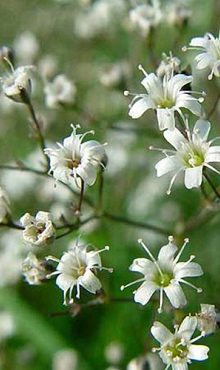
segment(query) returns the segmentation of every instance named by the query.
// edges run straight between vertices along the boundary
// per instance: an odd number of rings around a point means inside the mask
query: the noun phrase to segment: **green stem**
[[[203,175],[206,179],[211,188],[217,197],[219,199],[220,199],[220,195],[217,190],[213,183],[212,182],[212,181],[208,174],[207,175],[207,171],[206,173],[204,170]]]
[[[209,120],[215,111],[217,107],[218,103],[220,99],[220,90],[217,96],[215,101],[214,102],[213,106],[207,116],[208,121]]]

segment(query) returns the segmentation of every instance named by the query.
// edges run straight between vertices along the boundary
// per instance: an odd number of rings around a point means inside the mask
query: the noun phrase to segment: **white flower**
[[[11,212],[10,211],[10,202],[7,195],[6,191],[1,187],[0,188],[0,223],[2,223],[4,224],[8,222],[10,217]]]
[[[119,363],[120,363],[124,356],[124,349],[123,345],[119,342],[110,342],[105,349],[105,357],[108,363],[111,364],[115,365]]]
[[[21,217],[20,221],[22,225],[25,228],[22,233],[23,240],[28,244],[35,246],[46,246],[54,242],[56,235],[56,230],[53,224],[52,216],[49,212],[39,211],[35,217],[31,216],[28,212]]]
[[[21,63],[31,63],[35,62],[37,56],[40,48],[39,42],[35,35],[30,31],[25,31],[16,37],[14,41],[14,48],[16,57],[18,58]]]
[[[200,330],[203,335],[206,335],[214,333],[216,329],[217,324],[220,320],[220,317],[218,313],[217,313],[214,305],[205,304],[201,304],[201,311],[197,316],[198,323],[197,324],[198,329]]]
[[[182,74],[177,74],[171,77],[165,76],[161,79],[153,73],[147,74],[145,70],[140,65],[139,68],[145,74],[145,78],[141,82],[147,91],[147,94],[133,94],[135,95],[130,105],[129,115],[135,119],[140,117],[149,109],[156,109],[158,123],[160,131],[166,129],[173,130],[175,127],[175,121],[174,114],[176,110],[182,117],[181,108],[186,108],[194,114],[200,117],[202,110],[201,105],[198,103],[203,101],[203,98],[196,99],[188,92],[181,89],[186,85],[193,81],[193,77]],[[129,95],[129,91],[125,91],[124,94]]]
[[[168,130],[164,131],[164,137],[176,150],[161,150],[167,157],[158,162],[155,167],[157,171],[157,176],[159,177],[170,172],[174,172],[174,175],[171,180],[167,194],[170,194],[172,186],[178,174],[183,171],[185,172],[184,181],[186,188],[190,189],[194,187],[198,187],[202,184],[203,168],[206,167],[219,174],[220,172],[212,166],[211,167],[210,162],[220,162],[220,146],[215,146],[211,147],[211,145],[218,137],[208,142],[207,138],[211,127],[210,122],[203,120],[198,120],[195,125],[192,135],[188,129],[186,132],[188,137],[184,137],[182,133],[176,128],[172,131]],[[154,149],[152,146],[150,149]]]
[[[1,311],[0,314],[0,343],[2,343],[2,341],[14,335],[16,330],[15,323],[15,321],[13,317],[10,312],[5,311]]]
[[[141,286],[136,290],[134,292],[134,301],[140,303],[143,305],[147,304],[154,292],[159,291],[160,293],[160,302],[158,312],[162,313],[163,297],[163,293],[165,293],[173,307],[178,308],[183,307],[187,302],[180,284],[181,283],[185,284],[197,290],[197,292],[202,292],[201,288],[197,288],[183,279],[185,277],[192,277],[201,276],[203,273],[202,269],[198,263],[191,262],[195,257],[194,255],[190,256],[189,260],[185,262],[178,262],[181,255],[189,239],[185,239],[184,243],[179,252],[177,246],[173,244],[173,237],[169,237],[168,244],[162,247],[158,255],[158,259],[156,260],[141,239],[138,240],[150,257],[151,261],[145,258],[139,258],[135,259],[129,268],[131,271],[138,272],[144,275],[144,277],[124,286],[121,287],[121,290],[138,282],[142,282]]]
[[[169,56],[167,56],[164,52],[163,55],[163,59],[159,65],[156,72],[158,77],[163,78],[164,76],[168,76],[169,79],[173,74],[174,72],[176,73],[180,73],[180,66],[181,62],[179,58],[175,57],[173,57],[171,51]]]
[[[154,348],[153,351],[159,350],[159,354],[163,362],[167,365],[166,370],[171,366],[173,370],[188,370],[188,363],[191,363],[191,360],[202,361],[206,360],[208,357],[207,352],[208,354],[209,349],[207,346],[201,345],[194,345],[193,343],[198,340],[203,336],[201,335],[195,338],[191,339],[193,334],[196,329],[197,323],[196,317],[187,316],[182,322],[180,326],[175,328],[175,332],[174,334],[161,323],[157,321],[154,323],[151,329],[151,332],[155,339],[160,342],[160,348]]]
[[[50,108],[54,108],[58,107],[63,104],[73,104],[75,100],[76,90],[75,84],[67,78],[64,74],[60,74],[55,77],[52,82],[48,82],[45,86],[44,88],[45,100],[46,105]]]
[[[105,151],[102,145],[96,141],[92,140],[82,143],[82,141],[87,133],[95,133],[92,131],[87,132],[84,134],[76,134],[76,131],[79,126],[74,127],[72,124],[73,132],[69,137],[64,139],[63,144],[57,143],[60,149],[45,149],[45,153],[50,157],[50,172],[53,171],[53,177],[57,180],[59,180],[69,185],[80,187],[82,179],[89,186],[93,185],[97,177],[97,173],[105,160]]]
[[[8,60],[8,62],[11,68],[11,72],[7,73],[2,77],[0,81],[1,81],[3,93],[9,98],[17,102],[23,103],[27,103],[27,100],[28,102],[31,91],[30,71],[34,71],[34,66],[21,66],[14,70],[14,69],[12,65]]]
[[[165,18],[168,23],[173,26],[182,27],[184,27],[189,19],[190,18],[192,17],[193,13],[191,9],[186,5],[185,1],[179,0],[169,2],[165,10]]]
[[[69,348],[65,348],[56,352],[53,357],[52,366],[52,370],[76,370],[77,368],[78,362],[79,364],[78,356],[77,352],[73,349]]]
[[[52,271],[49,268],[49,266],[47,262],[43,260],[39,260],[36,256],[36,255],[31,252],[29,252],[27,257],[26,257],[22,263],[22,272],[24,277],[28,284],[33,285],[38,285],[42,284],[42,282],[46,281],[48,273]]]
[[[192,39],[190,43],[188,49],[187,47],[183,47],[183,51],[189,50],[190,49],[202,51],[195,57],[195,60],[197,64],[197,68],[200,70],[208,68],[211,69],[211,73],[209,74],[208,79],[211,80],[213,76],[220,77],[220,33],[217,39],[211,33],[207,33],[202,37],[196,37]]]
[[[132,28],[141,32],[142,37],[146,37],[149,35],[151,28],[153,28],[157,27],[160,22],[162,18],[162,14],[160,6],[160,2],[157,0],[152,0],[152,5],[148,3],[149,4],[143,4],[139,5],[133,9],[129,11],[129,16]]]
[[[64,253],[60,260],[52,256],[46,257],[47,260],[58,262],[57,269],[56,271],[48,275],[48,278],[55,275],[59,275],[56,280],[56,283],[60,289],[64,291],[64,303],[65,305],[69,304],[73,302],[72,295],[73,288],[76,286],[76,298],[80,299],[80,285],[89,292],[95,294],[102,287],[101,283],[94,273],[97,269],[100,270],[107,268],[102,267],[101,259],[99,255],[102,251],[109,250],[109,247],[106,246],[104,249],[95,251],[96,250],[87,251],[88,245],[79,245],[77,241],[75,246],[68,250],[70,251]],[[67,293],[69,290],[69,300],[67,300]],[[107,269],[111,272],[111,269]]]
[[[131,360],[128,364],[126,368],[126,370],[143,370],[147,369],[152,370],[162,370],[162,362],[159,358],[155,353],[148,353],[148,354],[144,356],[140,356]]]

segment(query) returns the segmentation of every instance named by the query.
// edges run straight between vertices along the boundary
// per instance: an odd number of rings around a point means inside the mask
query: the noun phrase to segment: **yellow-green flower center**
[[[188,351],[187,345],[182,344],[178,338],[176,339],[170,343],[165,347],[165,351],[168,357],[170,358],[176,363],[187,357]]]
[[[161,108],[171,108],[175,105],[174,102],[168,99],[162,99],[159,104],[158,106]]]
[[[155,282],[157,285],[158,286],[164,288],[168,286],[169,286],[170,282],[173,278],[173,276],[171,272],[163,272],[162,276],[158,271],[157,274],[155,277]]]
[[[81,268],[80,266],[77,272],[79,276],[80,276],[84,275],[86,268],[85,270],[85,266],[81,266]]]

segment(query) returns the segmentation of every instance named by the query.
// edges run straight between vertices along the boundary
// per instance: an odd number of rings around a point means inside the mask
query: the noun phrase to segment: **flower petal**
[[[208,357],[209,347],[208,347],[204,345],[195,345],[191,344],[189,347],[188,357],[193,360],[202,361],[206,360]]]
[[[176,155],[175,155],[168,157],[164,158],[158,162],[155,166],[155,168],[157,172],[157,177],[160,177],[165,174],[175,170],[179,168],[178,164],[178,160]]]
[[[144,274],[142,275],[150,274],[150,275],[155,273],[156,269],[156,268],[153,262],[145,258],[138,258],[134,260],[132,264],[129,268],[130,271],[133,271],[138,272]]]
[[[185,176],[184,181],[186,188],[190,189],[194,187],[198,187],[201,185],[202,181],[202,174],[203,166],[201,165],[199,166],[194,167],[190,168],[187,168],[185,171]]]
[[[79,284],[88,291],[92,293],[96,293],[96,291],[101,289],[102,286],[101,283],[97,277],[92,273],[90,269],[87,269],[84,275],[80,276],[78,279]]]
[[[174,335],[172,334],[168,328],[167,328],[161,323],[157,321],[156,321],[151,328],[151,332],[155,339],[162,345],[169,341],[173,339]]]
[[[144,282],[136,291],[134,295],[134,301],[139,303],[143,305],[146,305],[150,299],[153,294],[158,288],[155,283],[148,281],[146,282]]]
[[[173,272],[176,280],[186,277],[194,277],[203,275],[203,271],[200,265],[196,263],[192,262],[191,262],[187,264],[183,262],[180,262],[176,264],[176,265]]]
[[[195,125],[194,127],[193,140],[195,136],[195,140],[197,136],[197,135],[204,141],[206,141],[208,137],[211,127],[211,125],[209,121],[200,119],[201,120],[197,120]]]
[[[172,282],[174,283],[170,283],[166,288],[165,286],[164,290],[169,300],[173,307],[178,308],[180,308],[186,305],[187,302],[185,296],[181,287],[178,282]]]
[[[165,138],[177,151],[182,149],[183,145],[187,143],[187,141],[185,138],[178,129],[175,128],[174,130],[170,131],[171,130],[166,130],[163,134]]]
[[[168,243],[168,244],[162,247],[159,252],[158,257],[158,261],[160,265],[165,263],[166,265],[166,262],[170,262],[173,258],[178,249],[173,243]]]
[[[175,126],[174,111],[174,109],[170,109],[167,108],[163,109],[157,109],[157,116],[159,128],[161,130],[167,129],[170,130],[174,130]]]
[[[155,108],[155,105],[151,99],[151,98],[146,95],[146,97],[142,98],[141,98],[133,103],[129,111],[129,115],[134,119],[136,119],[142,116],[142,114],[146,112],[147,110],[151,108]]]
[[[192,316],[189,316],[185,317],[180,326],[178,331],[178,335],[181,335],[185,340],[189,341],[191,338],[193,334],[196,329],[197,325],[197,318]]]

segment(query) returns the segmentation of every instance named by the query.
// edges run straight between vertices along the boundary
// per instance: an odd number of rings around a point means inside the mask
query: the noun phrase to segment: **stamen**
[[[139,64],[138,67],[139,71],[140,69],[147,78],[148,75],[146,71],[145,71],[141,64]]]
[[[220,175],[220,171],[219,171],[212,166],[206,163],[204,163],[204,166],[208,167],[210,169]]]
[[[163,312],[162,308],[163,304],[163,289],[161,286],[160,291],[160,304],[158,310],[158,312],[159,314]]]
[[[151,145],[150,147],[149,145],[149,150],[152,150],[159,151],[166,155],[166,153],[174,154],[176,152],[173,150],[165,149],[157,148]]]
[[[186,268],[184,267],[187,266],[195,257],[195,255],[191,255],[189,259],[189,260],[186,261],[182,266],[182,268]]]
[[[174,263],[177,263],[184,250],[186,245],[189,243],[189,239],[187,238],[185,238],[184,241],[184,243],[181,248],[179,252],[174,260]]]
[[[11,72],[14,73],[15,71],[13,66],[9,59],[7,57],[3,57],[3,58],[8,64],[11,69]]]
[[[76,288],[77,286],[77,291],[76,298],[80,299],[80,285],[78,281],[77,280]]]
[[[219,140],[220,138],[220,136],[218,136],[213,139],[209,141],[209,144],[211,144],[217,140]]]
[[[98,267],[94,266],[96,268],[100,270],[100,271],[104,270],[110,272],[108,273],[113,273],[114,269],[113,268],[109,268],[101,266],[96,266]]]
[[[145,281],[145,278],[141,278],[139,279],[138,279],[132,282],[125,285],[122,285],[120,288],[121,292],[122,291],[126,288],[135,284],[136,283]]]
[[[61,262],[60,259],[57,258],[50,255],[48,256],[45,257],[45,258],[48,262],[49,260],[52,261],[60,263]]]
[[[189,286],[197,291],[197,293],[202,293],[203,289],[202,291],[202,288],[199,287],[199,288],[192,284],[187,281],[183,280],[184,279],[179,279],[179,282],[181,282],[188,286]]]
[[[152,255],[150,251],[144,243],[142,239],[138,239],[138,243],[142,245],[142,246],[148,254],[151,259],[155,265],[158,271],[162,278],[164,278],[163,272],[162,271],[156,260],[153,255]]]
[[[190,339],[190,344],[191,344],[197,341],[205,336],[207,334],[203,333],[204,334],[201,333],[200,335],[196,337],[191,340]]]
[[[171,190],[176,178],[178,175],[182,170],[182,168],[180,168],[174,175],[171,180],[170,183],[168,190],[166,192],[167,195],[170,195],[171,194]]]

